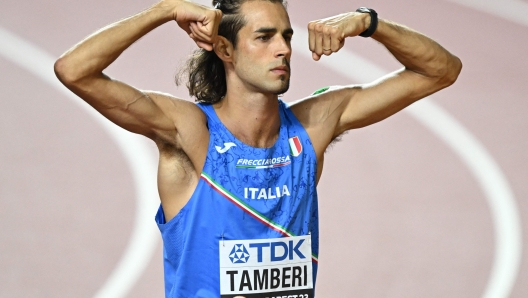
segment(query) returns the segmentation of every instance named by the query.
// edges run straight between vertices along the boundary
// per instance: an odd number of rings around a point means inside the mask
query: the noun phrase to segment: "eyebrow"
[[[278,31],[277,28],[269,27],[264,27],[256,30],[255,33],[275,33]],[[289,29],[285,29],[282,33],[283,35],[292,34],[294,32],[292,28],[287,28]]]

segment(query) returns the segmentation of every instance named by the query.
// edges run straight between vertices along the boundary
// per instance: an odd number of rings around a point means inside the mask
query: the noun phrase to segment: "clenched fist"
[[[335,52],[337,52],[344,46],[345,38],[359,35],[369,27],[370,23],[370,15],[367,13],[350,12],[327,18],[313,21],[308,24],[309,42],[309,46],[313,59],[317,61],[324,55],[328,56]]]
[[[217,38],[219,24],[222,18],[222,11],[188,1],[182,0],[166,0],[165,2],[171,2],[174,6],[173,18],[183,30],[185,30],[191,39],[193,39],[198,46],[208,51],[212,50]]]

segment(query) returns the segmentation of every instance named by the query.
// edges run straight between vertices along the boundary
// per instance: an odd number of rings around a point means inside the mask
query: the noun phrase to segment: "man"
[[[405,68],[370,84],[329,88],[288,106],[277,98],[289,88],[292,28],[282,0],[213,0],[213,9],[182,0],[163,0],[147,10],[101,29],[65,53],[55,64],[56,74],[65,85],[113,122],[127,130],[147,136],[157,144],[160,153],[158,183],[161,206],[156,218],[164,243],[166,297],[234,297],[238,295],[249,297],[313,297],[318,259],[318,225],[316,185],[322,173],[325,150],[334,139],[347,130],[363,127],[387,118],[415,101],[452,84],[461,70],[461,61],[432,40],[408,28],[378,18],[374,10],[364,9],[309,23],[309,46],[314,60],[339,51],[347,38],[358,36],[371,37],[384,45]],[[155,28],[173,19],[201,48],[190,59],[187,66],[190,93],[201,103],[196,104],[157,92],[139,90],[103,75],[103,70],[134,42]]]

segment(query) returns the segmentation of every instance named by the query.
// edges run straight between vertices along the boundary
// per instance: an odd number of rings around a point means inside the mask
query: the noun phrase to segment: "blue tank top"
[[[210,138],[206,160],[201,177],[193,194],[187,203],[173,219],[166,223],[162,207],[157,211],[156,220],[163,239],[164,267],[166,297],[233,297],[237,296],[252,297],[279,297],[291,295],[295,297],[313,297],[318,261],[318,216],[316,182],[317,167],[315,151],[305,130],[286,104],[279,99],[279,109],[281,125],[278,139],[272,148],[254,148],[243,143],[234,137],[220,121],[212,105],[198,104],[206,115]]]

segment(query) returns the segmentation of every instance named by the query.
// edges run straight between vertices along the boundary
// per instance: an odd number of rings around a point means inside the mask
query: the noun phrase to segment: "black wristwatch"
[[[356,10],[356,12],[365,13],[369,13],[371,18],[371,20],[369,28],[358,35],[364,37],[369,37],[376,31],[378,23],[378,18],[377,13],[374,9],[363,7],[361,7]]]

